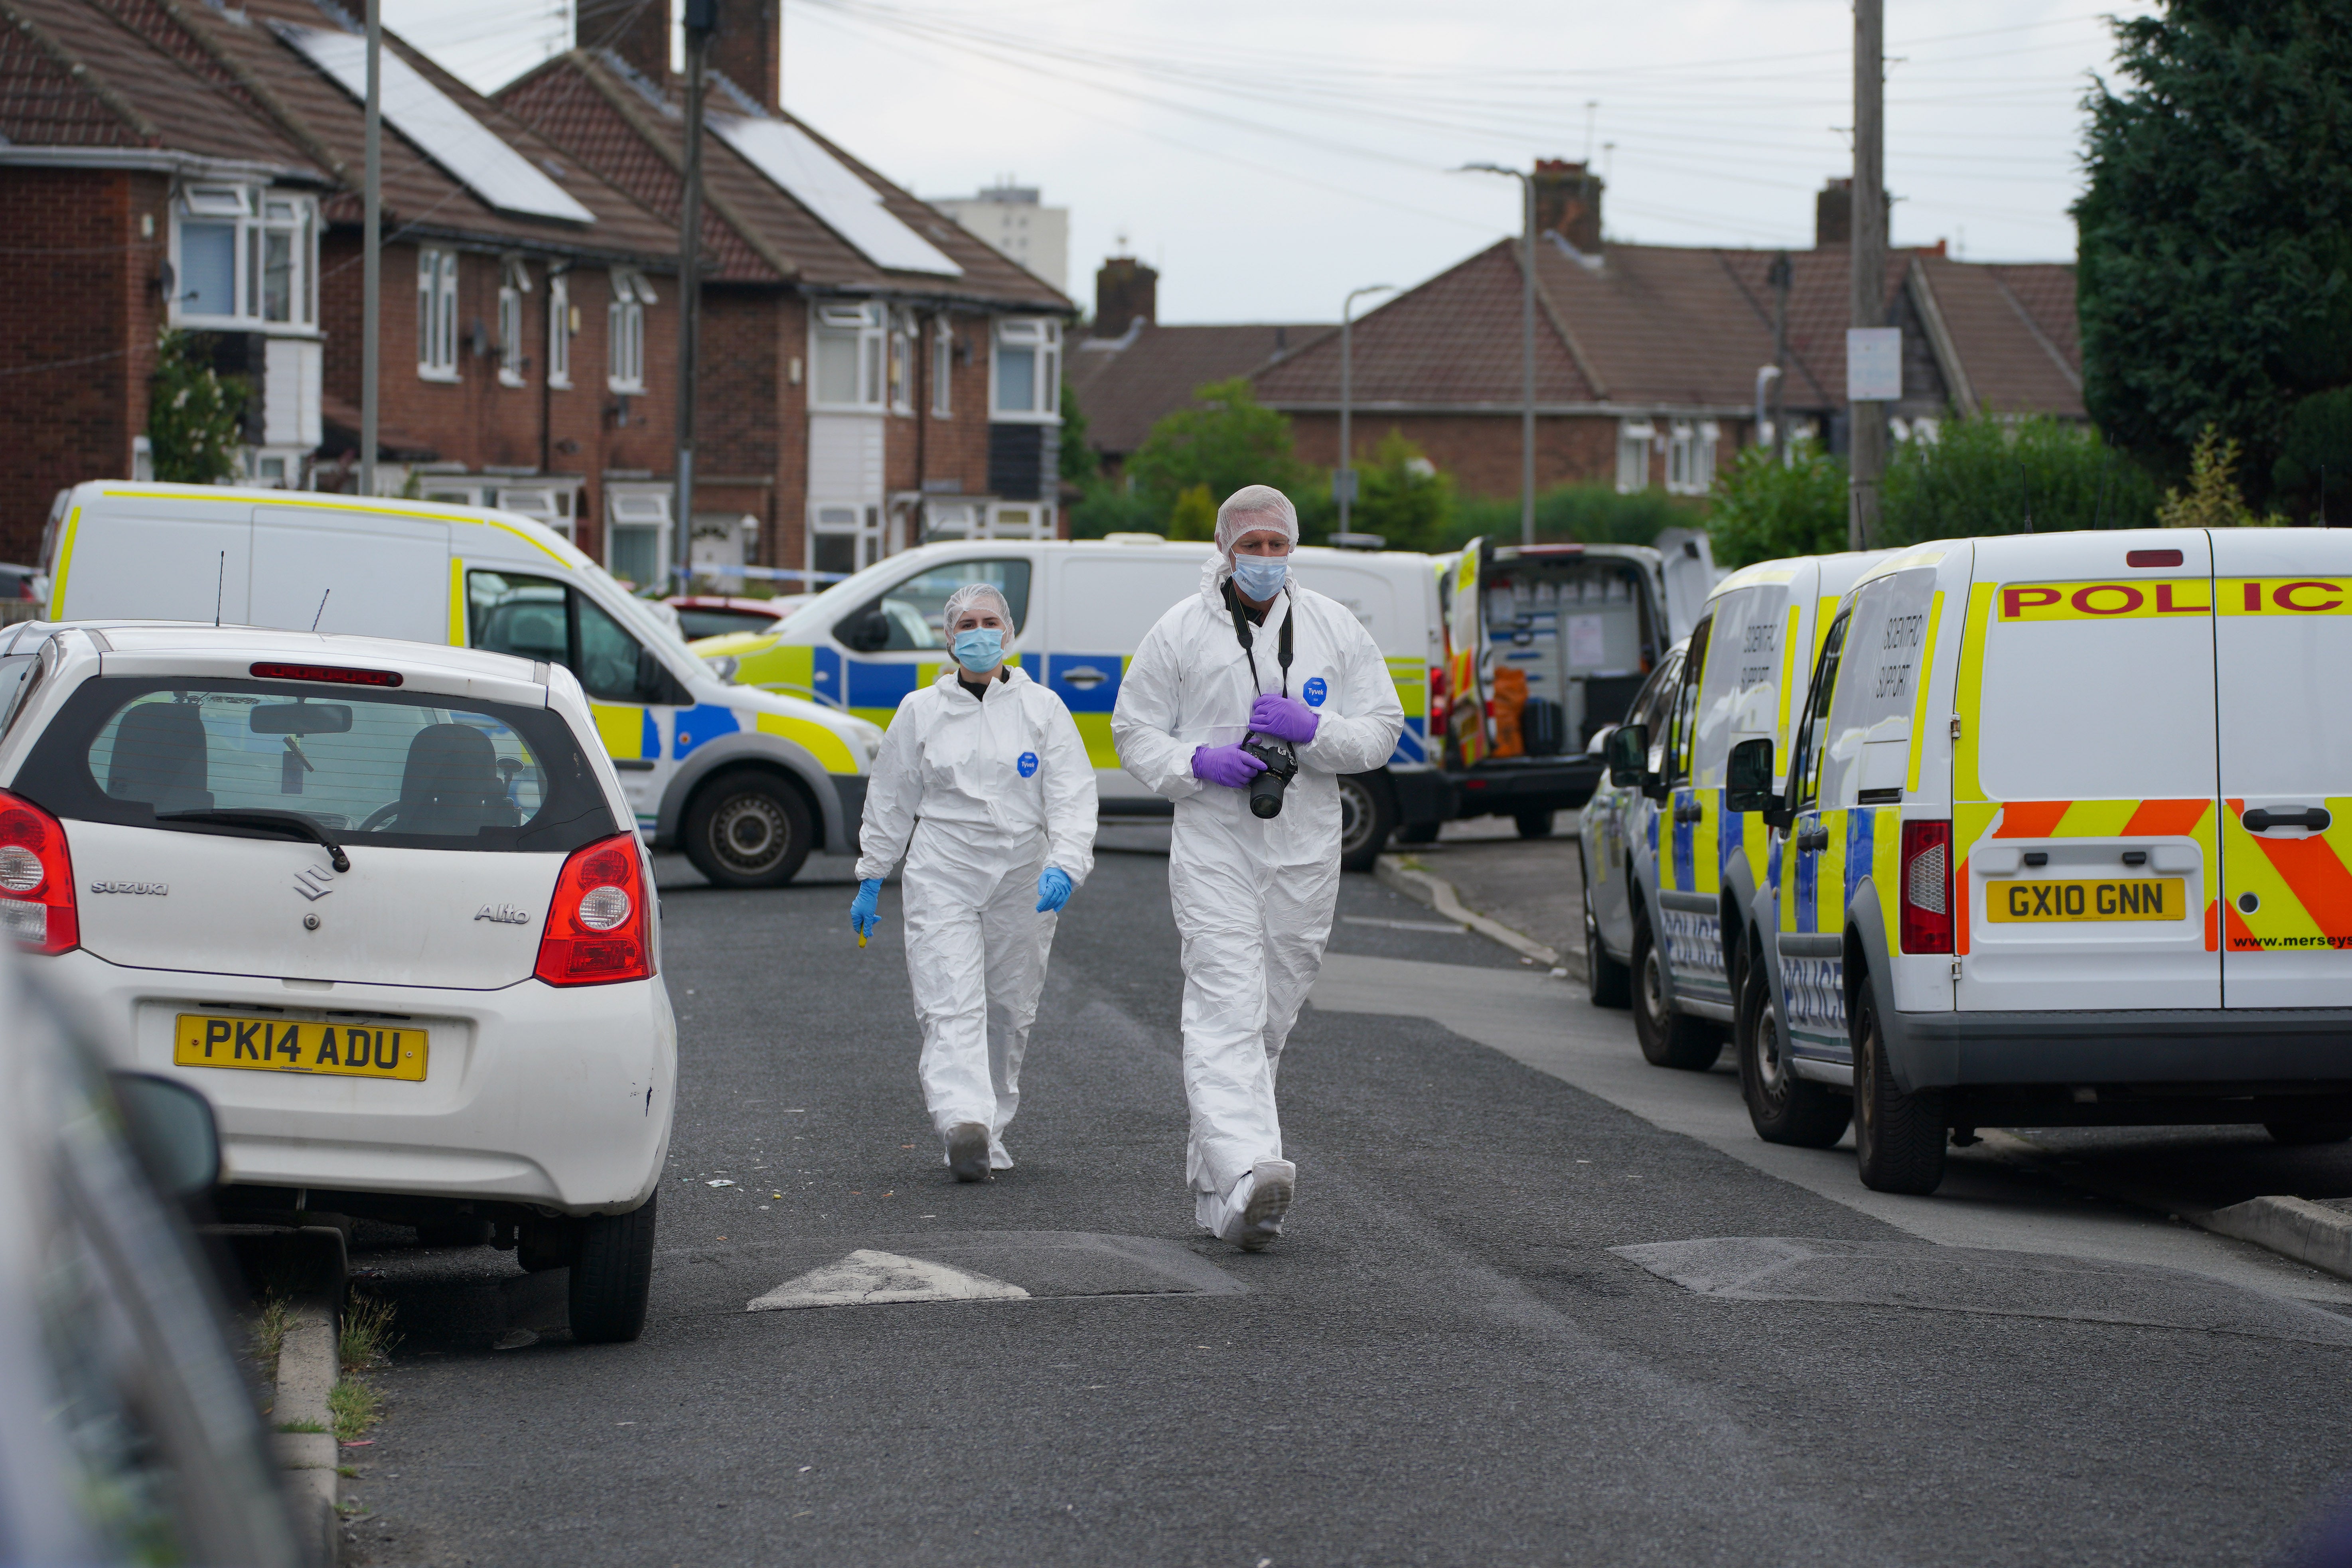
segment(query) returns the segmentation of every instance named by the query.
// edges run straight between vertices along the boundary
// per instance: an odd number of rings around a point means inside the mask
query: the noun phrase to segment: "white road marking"
[[[1026,1300],[1030,1292],[1009,1283],[925,1260],[861,1248],[836,1262],[804,1273],[749,1303],[746,1310],[760,1311],[805,1308],[959,1300]]]
[[[1639,1055],[1628,1015],[1595,1009],[1580,989],[1548,976],[1515,971],[1348,954],[1328,954],[1309,1001],[1319,1011],[1423,1017],[1625,1110],[1664,1130],[1684,1134],[1765,1173],[1939,1245],[2038,1252],[2179,1268],[2259,1289],[2309,1300],[2352,1300],[2352,1284],[2244,1244],[2109,1205],[2073,1206],[2053,1201],[2050,1183],[2021,1173],[1990,1137],[1975,1150],[1954,1150],[1944,1186],[1927,1199],[1875,1193],[1859,1184],[1849,1142],[1835,1151],[1814,1151],[1766,1143],[1754,1134],[1734,1072],[1688,1073],[1650,1067]]]

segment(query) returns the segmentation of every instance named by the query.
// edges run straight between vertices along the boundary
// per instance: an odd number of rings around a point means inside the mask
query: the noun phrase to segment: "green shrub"
[[[1371,462],[1357,468],[1359,493],[1350,511],[1350,530],[1381,536],[1387,549],[1409,551],[1444,550],[1455,503],[1452,479],[1429,466],[1423,449],[1392,426],[1377,447]]]
[[[2162,527],[2198,528],[2263,526],[2282,525],[2285,520],[2275,515],[2266,518],[2256,516],[2242,498],[2233,474],[2242,451],[2238,440],[2222,437],[2217,426],[2208,426],[2193,445],[2187,492],[2168,488],[2156,510],[2156,520]]]
[[[1770,446],[1751,446],[1739,451],[1728,469],[1718,471],[1706,523],[1717,564],[1734,568],[1764,560],[1844,551],[1848,539],[1848,474],[1844,464],[1807,438],[1792,442],[1786,463],[1776,461]]]
[[[2153,526],[2158,500],[2155,483],[2139,463],[2104,443],[2094,430],[2043,416],[2019,417],[1983,416],[1944,420],[1934,441],[1914,438],[1894,446],[1882,487],[1879,544],[1893,546],[1935,538]]]
[[[2291,408],[2279,440],[2281,454],[2272,468],[2273,493],[2294,499],[2316,519],[2323,508],[2339,521],[2345,518],[2347,500],[2352,500],[2352,387],[2306,396]],[[2324,476],[2325,497],[2319,492]]]
[[[152,375],[148,428],[156,480],[196,484],[218,483],[240,478],[241,416],[250,393],[242,377],[218,375],[209,362],[210,336],[165,328],[159,335],[156,368]]]
[[[1122,482],[1096,478],[1082,484],[1080,499],[1070,508],[1070,529],[1073,539],[1098,539],[1114,532],[1163,532],[1168,510],[1165,502],[1130,489]]]
[[[1316,479],[1296,458],[1289,418],[1258,403],[1247,379],[1239,377],[1198,387],[1195,406],[1176,410],[1160,419],[1126,464],[1125,476],[1136,492],[1152,499],[1163,514],[1185,490],[1203,485],[1217,502],[1247,484],[1271,484],[1297,499]]]

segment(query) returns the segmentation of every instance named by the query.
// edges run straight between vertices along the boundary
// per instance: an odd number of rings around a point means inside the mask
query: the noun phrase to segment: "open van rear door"
[[[1959,1010],[2107,1010],[2219,1007],[2222,978],[2214,926],[2217,886],[2213,563],[2206,532],[2176,529],[1976,540],[1955,704],[1954,842],[1960,858]]]
[[[1661,554],[1665,602],[1664,609],[1668,629],[1666,640],[1669,645],[1692,634],[1718,580],[1709,541],[1705,532],[1681,529],[1662,530],[1654,544]]]
[[[1447,621],[1450,728],[1457,747],[1459,766],[1473,766],[1488,755],[1489,654],[1483,601],[1486,569],[1491,559],[1491,542],[1484,536],[1471,540],[1462,550],[1455,571]]]
[[[2352,535],[2326,530],[2235,529],[2212,531],[2220,749],[2223,1005],[2241,1008],[2352,1006],[2352,726],[2346,723],[2345,679],[2352,665]]]

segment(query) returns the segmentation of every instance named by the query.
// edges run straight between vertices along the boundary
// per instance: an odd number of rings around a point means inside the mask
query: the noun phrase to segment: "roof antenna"
[[[225,574],[226,553],[224,550],[220,554],[218,571],[216,576],[215,627],[220,626],[223,597],[225,590]]]
[[[316,633],[328,598],[331,592],[331,587],[322,594],[320,604],[317,612],[314,616],[314,622],[311,630]]]

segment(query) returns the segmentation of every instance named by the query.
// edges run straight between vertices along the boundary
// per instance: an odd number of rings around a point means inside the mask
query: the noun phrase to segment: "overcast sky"
[[[1173,321],[1334,320],[1349,289],[1419,281],[1518,226],[1517,182],[1451,170],[1463,163],[1591,157],[1607,179],[1603,222],[1612,240],[1675,244],[1810,247],[1814,191],[1850,165],[1852,10],[1839,0],[1488,0],[1472,5],[1370,0],[784,0],[787,107],[877,170],[927,197],[965,194],[1011,175],[1071,212],[1071,292],[1090,306],[1093,268],[1123,246],[1160,268],[1160,317]],[[1948,243],[1969,259],[2071,259],[2084,90],[2113,60],[2108,16],[2157,7],[2067,0],[1888,1],[1887,168],[1896,245]],[[569,41],[569,0],[383,0],[386,23],[488,90]]]

